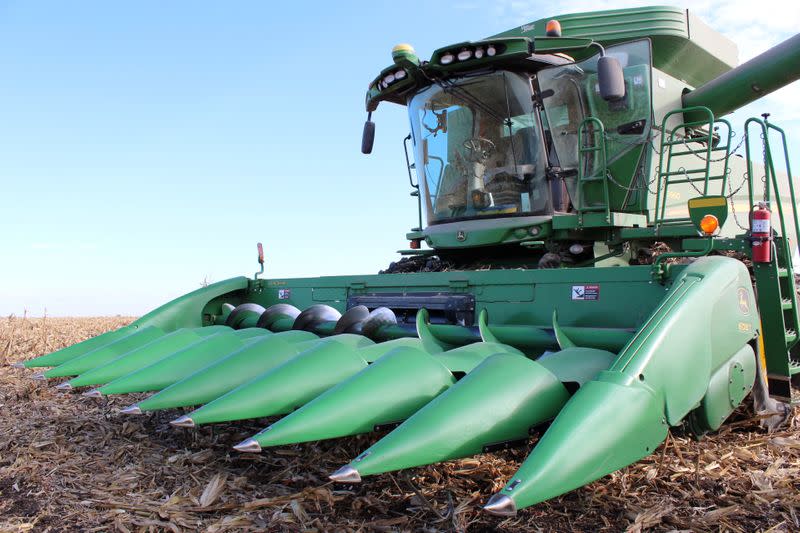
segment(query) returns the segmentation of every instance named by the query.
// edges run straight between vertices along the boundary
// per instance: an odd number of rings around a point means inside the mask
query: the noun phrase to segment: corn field
[[[800,422],[795,411],[788,428],[768,434],[747,407],[739,409],[721,431],[697,442],[675,431],[653,455],[627,468],[563,496],[521,511],[517,517],[505,520],[479,511],[485,495],[499,491],[533,446],[474,457],[400,473],[379,475],[357,486],[341,486],[328,481],[327,475],[378,439],[378,434],[276,448],[260,454],[239,454],[230,447],[266,426],[266,421],[225,424],[179,431],[167,423],[183,413],[177,409],[127,417],[117,412],[139,397],[84,398],[78,393],[55,391],[55,383],[30,380],[31,371],[12,368],[4,364],[31,358],[129,323],[133,318],[10,318],[0,319],[0,500],[0,531],[281,531],[675,531],[800,531]]]

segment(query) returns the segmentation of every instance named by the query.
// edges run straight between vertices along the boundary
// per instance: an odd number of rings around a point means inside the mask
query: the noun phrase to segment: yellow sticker
[[[716,197],[709,197],[693,198],[688,201],[688,206],[691,208],[696,208],[711,207],[724,206],[726,203],[726,198],[718,196]]]

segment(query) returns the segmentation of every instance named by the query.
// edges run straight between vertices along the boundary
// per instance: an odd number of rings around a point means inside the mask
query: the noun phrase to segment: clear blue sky
[[[378,111],[375,153],[368,158],[359,153],[365,87],[390,60],[390,49],[399,42],[411,42],[423,58],[443,44],[484,37],[564,9],[549,3],[512,1],[482,2],[407,1],[402,3],[348,2],[146,1],[0,1],[0,264],[0,314],[63,315],[139,314],[199,286],[204,279],[215,281],[255,271],[255,242],[265,243],[268,276],[373,273],[397,258],[394,251],[407,245],[403,235],[416,222],[416,205],[409,193],[401,143],[409,128],[403,107],[385,105]],[[768,24],[742,36],[741,28],[753,24],[752,4],[712,0],[695,3],[705,19],[737,40],[744,60],[794,33],[789,22],[800,20],[791,5],[765,1],[756,19]],[[777,122],[783,112],[791,128],[798,129],[800,91],[796,87],[770,100]],[[635,0],[616,2],[576,2],[568,11],[643,4]],[[723,4],[727,14],[709,16]]]

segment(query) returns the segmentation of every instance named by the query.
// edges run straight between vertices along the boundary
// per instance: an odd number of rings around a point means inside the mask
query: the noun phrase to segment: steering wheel
[[[463,146],[467,151],[466,158],[469,162],[478,163],[483,163],[493,154],[496,148],[495,144],[489,139],[481,137],[477,137],[465,140]]]

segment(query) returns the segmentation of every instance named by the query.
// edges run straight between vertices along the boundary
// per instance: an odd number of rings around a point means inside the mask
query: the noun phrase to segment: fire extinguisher
[[[771,263],[771,247],[772,241],[771,220],[771,213],[765,202],[759,202],[754,208],[751,214],[751,231],[752,253],[752,261],[758,263]]]

